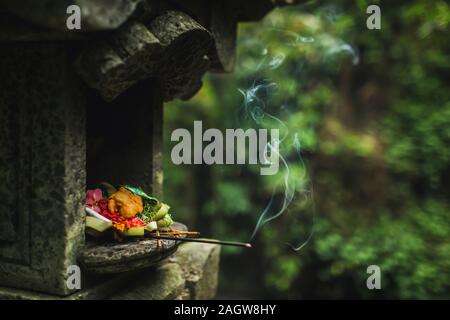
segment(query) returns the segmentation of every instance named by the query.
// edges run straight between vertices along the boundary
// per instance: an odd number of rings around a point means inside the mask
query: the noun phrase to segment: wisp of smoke
[[[342,53],[350,55],[352,59],[352,64],[355,65],[359,64],[359,55],[357,52],[356,48],[355,48],[349,44],[344,42],[341,42],[337,45],[336,45],[329,47],[326,51],[326,57],[327,57]]]
[[[298,189],[298,182],[302,181],[306,176],[306,172],[303,160],[301,156],[301,144],[297,133],[293,133],[292,143],[303,169],[301,177],[292,177],[291,171],[288,162],[281,152],[281,146],[288,138],[291,134],[287,125],[279,118],[267,112],[267,106],[266,99],[262,98],[272,91],[278,85],[268,80],[260,80],[253,83],[251,87],[245,90],[239,89],[239,92],[243,95],[244,101],[243,103],[245,115],[255,123],[259,127],[270,129],[276,128],[280,130],[281,134],[281,138],[277,140],[273,139],[267,143],[265,153],[271,152],[275,153],[279,157],[282,169],[282,176],[280,183],[283,190],[283,199],[279,205],[275,200],[276,191],[278,184],[274,186],[270,200],[260,215],[251,236],[252,240],[263,225],[281,216],[291,204]],[[304,242],[301,246],[296,247],[291,244],[287,244],[295,250],[300,250],[305,244]]]
[[[306,239],[300,244],[284,243],[297,252],[305,247],[312,238],[314,231],[315,212],[314,203],[314,194],[311,182],[307,174],[306,165],[302,156],[302,148],[300,134],[297,130],[293,130],[279,117],[268,109],[270,97],[277,91],[279,85],[263,73],[286,72],[286,70],[278,71],[290,58],[285,52],[292,52],[292,50],[301,50],[306,46],[311,46],[322,62],[328,61],[331,57],[350,56],[353,65],[359,64],[359,55],[356,48],[342,40],[326,34],[313,35],[307,34],[301,34],[273,26],[267,31],[275,33],[287,50],[283,51],[278,47],[274,53],[267,45],[261,52],[262,57],[254,70],[256,74],[255,78],[249,88],[239,90],[243,97],[243,110],[245,119],[250,120],[253,126],[266,129],[279,129],[280,137],[277,141],[273,139],[266,145],[264,154],[276,153],[280,161],[280,177],[278,181],[272,188],[272,194],[269,201],[260,214],[251,235],[251,241],[264,225],[277,219],[284,214],[297,196],[302,196],[312,204],[312,226]],[[320,17],[333,25],[341,15],[336,6],[328,6],[318,10]],[[297,75],[303,72],[306,60],[292,62],[287,69],[295,74],[297,79]],[[291,169],[292,163],[301,168],[300,173]],[[283,110],[283,106],[277,109]]]

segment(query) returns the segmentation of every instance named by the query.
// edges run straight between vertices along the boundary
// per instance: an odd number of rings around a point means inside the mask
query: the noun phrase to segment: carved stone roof
[[[98,91],[106,101],[111,101],[134,84],[146,78],[156,77],[162,79],[165,102],[176,98],[189,99],[200,89],[202,76],[209,70],[216,72],[229,72],[233,70],[235,58],[236,29],[238,21],[258,20],[276,6],[292,4],[302,1],[295,0],[94,0],[3,0],[0,5],[0,16],[4,22],[0,26],[0,41],[47,40],[59,40],[82,39],[82,43],[79,55],[75,62],[77,71],[87,84]],[[82,29],[77,32],[66,29],[67,7],[74,4],[81,8]]]

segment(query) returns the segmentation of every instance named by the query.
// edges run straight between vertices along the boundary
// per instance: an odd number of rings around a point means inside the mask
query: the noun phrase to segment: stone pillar
[[[66,270],[69,265],[76,264],[77,253],[84,240],[84,220],[83,207],[85,184],[85,103],[84,84],[73,74],[70,48],[58,43],[14,43],[2,45],[0,52],[0,77],[2,84],[0,95],[0,205],[0,285],[36,290],[63,295],[70,292],[66,286]]]

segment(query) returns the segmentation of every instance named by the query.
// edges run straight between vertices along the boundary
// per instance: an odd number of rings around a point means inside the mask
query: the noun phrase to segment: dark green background
[[[172,207],[175,219],[184,222],[211,238],[248,241],[262,210],[269,200],[277,177],[261,177],[256,166],[187,165],[175,166],[170,162],[170,152],[175,143],[170,141],[170,134],[176,128],[193,129],[193,120],[202,120],[204,128],[235,128],[242,124],[243,95],[237,90],[248,88],[264,79],[277,83],[276,90],[263,93],[268,112],[284,121],[291,134],[297,132],[304,166],[295,153],[295,146],[287,139],[283,152],[290,166],[291,178],[300,185],[288,210],[279,218],[263,226],[253,241],[255,249],[249,250],[223,247],[219,296],[223,298],[450,298],[450,250],[449,233],[450,147],[449,34],[450,7],[445,1],[389,1],[338,1],[277,9],[260,22],[239,25],[238,62],[233,75],[207,75],[202,91],[189,102],[171,102],[165,109],[165,199]],[[382,30],[366,29],[366,7],[374,2],[381,6]],[[366,289],[366,268],[372,264],[380,265],[382,275],[382,291]],[[314,227],[313,238],[297,253],[283,243],[302,244]],[[274,197],[279,200],[283,190],[278,187]]]

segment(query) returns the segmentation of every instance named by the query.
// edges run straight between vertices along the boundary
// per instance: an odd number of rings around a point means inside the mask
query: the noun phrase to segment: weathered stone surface
[[[157,240],[146,238],[129,238],[119,243],[114,241],[100,242],[91,240],[82,251],[79,259],[86,271],[94,273],[106,274],[119,273],[138,269],[142,269],[153,265],[159,261],[175,252],[179,242],[171,240],[161,240],[161,245],[158,247]],[[173,228],[180,230],[187,230],[186,226],[179,223],[174,223]]]
[[[183,277],[183,273],[179,265],[175,263],[166,263],[147,271],[137,276],[127,289],[120,292],[113,296],[111,299],[116,300],[159,300],[174,299],[182,293],[185,287],[185,280]]]
[[[3,287],[0,286],[0,300],[92,300],[107,299],[114,293],[119,291],[127,286],[133,278],[134,273],[125,273],[117,275],[112,275],[92,283],[84,280],[80,290],[74,293],[64,297],[32,291]]]
[[[98,90],[105,100],[110,101],[137,82],[145,79],[147,75],[142,67],[142,64],[152,65],[160,59],[162,51],[162,47],[158,39],[143,25],[139,23],[130,23],[119,29],[110,39],[99,44],[95,44],[89,48],[78,58],[76,63],[78,72],[89,86]]]
[[[85,185],[85,128],[83,83],[73,74],[67,47],[60,44],[16,43],[3,46],[0,52],[0,78],[4,80],[0,94],[0,177],[0,195],[3,199],[0,206],[0,281],[2,285],[24,288],[58,294],[69,294],[65,281],[68,276],[66,272],[68,266],[75,263],[79,248],[84,244],[84,221],[83,204]]]
[[[183,243],[174,255],[162,261],[152,268],[144,270],[136,274],[135,279],[126,289],[113,295],[112,299],[175,299],[179,300],[196,299],[213,299],[217,290],[219,266],[220,246],[214,244],[192,243]]]
[[[161,67],[158,73],[163,80],[164,86],[164,100],[169,101],[176,98],[188,99],[200,89],[202,77],[209,67],[209,60],[206,55],[212,44],[212,35],[201,25],[184,13],[175,11],[168,11],[151,22],[149,28],[161,42],[165,47],[165,54],[166,60],[161,63]]]
[[[176,250],[175,241],[165,241],[163,250],[158,250],[151,240],[141,240],[138,245],[124,244],[118,244],[111,246],[87,246],[83,251],[81,262],[85,270],[92,273],[103,274],[112,274],[126,272],[138,269],[142,269],[153,265],[171,254]]]
[[[190,290],[186,288],[184,289],[183,290],[179,295],[174,298],[174,300],[191,300],[191,297]]]
[[[142,0],[38,0],[2,0],[0,6],[12,13],[26,20],[34,23],[40,26],[56,29],[67,32],[66,22],[68,15],[66,12],[69,5],[78,5],[81,10],[82,31],[89,31],[115,29],[124,23],[133,13],[137,6]]]
[[[164,101],[171,100],[175,98],[190,98],[201,86],[201,78],[208,69],[209,61],[206,54],[212,43],[212,37],[210,33],[193,19],[181,12],[169,11],[155,18],[147,27],[139,23],[131,23],[124,26],[111,36],[109,40],[99,43],[93,43],[77,60],[77,70],[84,80],[92,87],[98,90],[105,100],[110,101],[136,83],[146,78],[158,78],[162,80]]]
[[[212,299],[216,294],[218,283],[218,275],[220,255],[220,246],[215,244],[185,243],[179,247],[179,249],[175,255],[167,259],[167,261],[173,263],[177,263],[181,266],[186,282],[186,286],[189,290],[190,294],[190,299]]]

